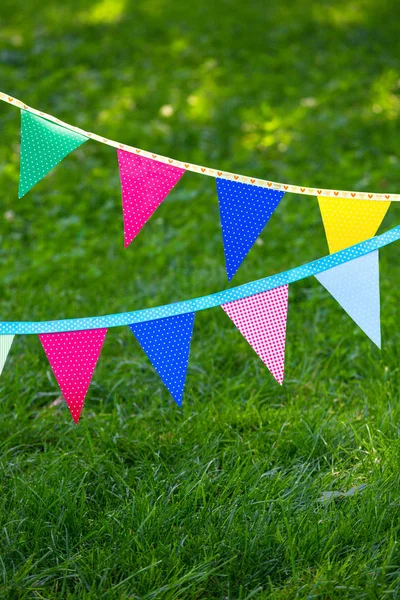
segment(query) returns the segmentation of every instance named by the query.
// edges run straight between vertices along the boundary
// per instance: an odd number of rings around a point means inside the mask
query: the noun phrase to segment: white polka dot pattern
[[[80,331],[38,335],[45,351],[55,376],[72,415],[74,422],[78,422],[86,394],[106,336],[107,329],[97,329],[93,331]]]
[[[243,336],[268,368],[278,383],[282,385],[284,374],[284,362],[288,300],[288,284],[277,288],[225,304],[221,306],[231,319]]]
[[[228,280],[231,280],[273,213],[283,196],[284,192],[269,189],[225,179],[217,178],[216,182],[220,211],[221,223]]]
[[[380,313],[379,266],[379,252],[375,251],[316,275],[317,279],[331,294],[357,324],[380,349],[381,346]]]
[[[152,308],[102,316],[49,321],[27,322],[0,322],[0,335],[9,334],[34,334],[73,331],[90,330],[101,328],[123,326],[212,308],[231,301],[236,300],[301,280],[364,255],[400,239],[400,225],[383,234],[341,251],[284,272],[213,294],[189,300]]]
[[[129,245],[165,198],[184,174],[185,170],[174,166],[145,158],[122,150],[117,151],[120,172],[124,227],[124,244],[125,248]]]
[[[39,117],[25,110],[21,110],[21,134],[19,199],[25,194],[64,158],[89,138]]]
[[[181,406],[182,402],[188,364],[194,321],[194,313],[189,313],[172,317],[144,323],[131,324],[130,328],[150,360],[177,404]]]

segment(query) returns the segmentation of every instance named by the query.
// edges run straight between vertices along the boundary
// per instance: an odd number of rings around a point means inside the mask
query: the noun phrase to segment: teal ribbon
[[[232,301],[237,300],[287,284],[301,280],[379,249],[400,239],[400,225],[380,235],[338,252],[281,273],[213,294],[189,300],[174,303],[158,307],[103,316],[49,321],[23,322],[0,322],[0,335],[7,334],[33,334],[63,332],[123,326],[212,308]]]

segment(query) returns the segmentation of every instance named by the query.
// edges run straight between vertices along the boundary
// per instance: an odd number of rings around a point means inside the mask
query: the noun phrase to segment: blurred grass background
[[[177,409],[127,327],[109,331],[78,428],[73,425],[37,336],[16,337],[0,382],[0,597],[13,599],[94,598],[240,599],[261,598],[397,598],[400,586],[399,519],[400,515],[399,440],[399,278],[398,245],[381,250],[381,281],[383,349],[380,353],[319,284],[312,279],[291,285],[285,384],[281,389],[220,309],[197,314],[183,409]],[[399,193],[400,31],[395,0],[280,0],[241,2],[235,0],[176,2],[169,0],[70,0],[65,3],[3,0],[0,9],[0,86],[3,91],[68,122],[107,137],[181,159],[264,178],[313,186]],[[17,199],[19,163],[19,110],[0,104],[0,314],[2,320],[35,320],[105,314],[153,306],[218,291],[227,285],[214,179],[187,173],[130,247],[124,251],[119,178],[115,150],[90,141],[76,151],[21,200]],[[287,195],[231,284],[236,285],[287,269],[328,253],[316,199]],[[393,203],[380,230],[399,223],[400,205]]]

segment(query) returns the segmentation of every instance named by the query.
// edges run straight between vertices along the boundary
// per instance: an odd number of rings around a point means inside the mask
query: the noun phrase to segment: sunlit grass
[[[85,23],[96,25],[101,24],[109,24],[118,23],[121,19],[124,12],[127,8],[127,4],[126,0],[101,0],[97,2],[94,2],[90,9],[78,15],[78,19]]]

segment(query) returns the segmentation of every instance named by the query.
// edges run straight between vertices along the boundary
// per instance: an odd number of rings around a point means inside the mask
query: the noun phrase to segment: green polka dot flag
[[[90,138],[55,124],[26,110],[21,110],[21,139],[20,162],[19,199],[23,196],[65,157]]]

